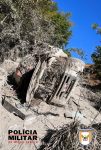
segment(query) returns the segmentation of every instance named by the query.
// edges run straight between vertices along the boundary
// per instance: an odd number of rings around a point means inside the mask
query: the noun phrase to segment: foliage
[[[97,24],[96,23],[92,25],[92,27],[95,31],[96,29],[97,34],[101,34],[101,27]]]
[[[68,57],[71,57],[71,53],[67,50],[62,51],[66,54],[67,54]]]
[[[70,48],[66,50],[64,50],[71,54],[71,52],[75,52],[76,53],[82,58],[84,58],[84,54],[85,55],[83,50],[78,48]]]
[[[55,2],[53,2],[50,0],[1,0],[0,3],[0,54],[0,61],[3,61],[4,58],[8,58],[9,57],[18,55],[19,56],[24,56],[28,53],[30,53],[35,49],[37,49],[37,43],[47,43],[50,45],[56,46],[58,47],[62,47],[68,43],[69,38],[71,34],[70,28],[71,26],[69,19],[70,13],[64,14],[58,12],[58,8]]]
[[[55,14],[51,17],[51,18],[54,25],[56,26],[55,29],[56,36],[54,37],[54,41],[57,41],[57,45],[59,43],[60,46],[64,44],[66,45],[68,41],[68,39],[67,41],[68,37],[70,37],[71,33],[69,30],[69,29],[71,25],[71,23],[70,22],[66,22],[66,19],[67,21],[70,15],[69,13],[65,14],[62,14],[62,15],[58,13],[57,13]],[[67,32],[68,31],[70,32]]]
[[[95,65],[95,70],[99,77],[101,77],[101,46],[97,46],[95,51],[92,55],[92,58]]]
[[[96,47],[95,51],[91,56],[95,65],[95,70],[99,78],[100,77],[101,79],[101,46],[100,45]],[[101,27],[97,24],[93,24],[92,26],[94,30],[96,30],[97,33],[101,35]]]

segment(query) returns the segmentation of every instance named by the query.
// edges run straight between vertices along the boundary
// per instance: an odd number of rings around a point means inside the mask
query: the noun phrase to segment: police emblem
[[[79,129],[79,141],[82,145],[86,145],[90,144],[93,139],[93,137],[94,129]]]

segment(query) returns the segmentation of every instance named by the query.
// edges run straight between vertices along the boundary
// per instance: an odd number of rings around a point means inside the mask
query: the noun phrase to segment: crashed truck
[[[40,100],[44,101],[49,104],[53,103],[60,104],[65,104],[68,100],[70,96],[78,81],[78,79],[77,77],[79,72],[83,72],[84,66],[85,66],[84,62],[80,60],[75,58],[69,57],[60,49],[58,51],[52,54],[48,53],[40,54],[30,54],[23,58],[19,65],[16,69],[16,71],[14,74],[14,78],[17,84],[21,97],[22,101],[23,99],[22,103],[26,103],[29,105],[35,100]]]

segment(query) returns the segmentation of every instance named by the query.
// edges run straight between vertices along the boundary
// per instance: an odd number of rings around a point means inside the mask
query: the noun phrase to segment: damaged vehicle
[[[53,100],[54,99],[62,98],[63,96],[66,100],[68,96],[76,82],[76,76],[75,72],[83,71],[82,65],[84,68],[84,64],[82,61],[75,59],[74,58],[74,63],[76,67],[75,71],[73,67],[73,66],[71,62],[73,62],[72,58],[68,58],[67,54],[66,54],[61,50],[56,53],[52,55],[53,54],[50,55],[49,53],[38,55],[39,54],[32,55],[30,54],[23,58],[16,70],[15,74],[14,72],[14,77],[16,82],[18,86],[18,89],[20,93],[21,99],[23,99],[22,103],[28,103],[30,104],[34,99],[38,99],[46,102],[47,103],[51,103]],[[71,70],[73,68],[74,72],[74,76],[70,71],[70,68]],[[80,66],[76,63],[78,63],[82,66],[79,67]],[[79,69],[77,69],[78,66]]]

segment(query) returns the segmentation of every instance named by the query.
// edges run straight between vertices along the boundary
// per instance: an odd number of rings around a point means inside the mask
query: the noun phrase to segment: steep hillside
[[[99,140],[101,137],[100,133],[101,121],[101,116],[100,112],[95,109],[96,93],[87,87],[83,85],[85,79],[81,76],[78,77],[79,81],[71,93],[71,95],[67,103],[64,104],[65,99],[63,98],[58,102],[62,104],[63,105],[51,104],[47,104],[46,102],[38,100],[39,99],[34,100],[34,102],[32,106],[28,107],[24,104],[23,106],[18,108],[19,103],[19,99],[15,90],[6,82],[7,80],[6,75],[5,78],[5,84],[3,83],[1,90],[1,94],[2,100],[0,106],[0,120],[1,122],[0,127],[0,131],[2,134],[0,135],[1,141],[1,142],[0,146],[2,150],[9,149],[9,150],[13,148],[14,146],[14,150],[21,149],[43,149],[47,148],[51,150],[52,150],[52,145],[54,145],[54,149],[58,146],[57,150],[59,150],[59,144],[57,141],[58,138],[61,137],[60,142],[61,148],[63,148],[67,150],[66,147],[72,150],[75,148],[75,150],[79,150],[80,148],[84,150],[87,148],[90,150],[93,148],[96,150],[100,150],[100,140]],[[37,131],[38,135],[38,142],[36,143],[27,145],[20,143],[19,146],[15,143],[11,144],[5,144],[8,142],[7,139],[7,133],[8,129],[22,130],[23,128],[30,129],[34,129]],[[77,129],[78,127],[87,128],[87,126],[91,126],[95,128],[97,133],[97,144],[92,143],[89,147],[84,148],[82,145],[79,145],[77,134],[76,134],[78,130]],[[6,71],[10,74],[14,71],[15,71],[17,64],[17,62],[15,63],[9,60],[7,64],[7,62],[4,62],[1,66],[5,70],[4,73],[5,75]],[[16,108],[25,115],[25,119],[23,120],[18,116],[21,114],[14,115],[14,110],[12,112],[12,108],[14,109],[14,107]],[[48,137],[49,137],[49,141],[45,141],[44,138],[47,133],[47,129],[48,130],[50,131]],[[94,101],[94,105],[92,105],[90,101],[89,103],[90,97],[90,96],[93,97]],[[9,105],[9,107],[6,106],[7,102],[9,102],[12,106]],[[64,136],[66,136],[67,142],[66,146],[65,141]],[[68,141],[72,140],[74,142],[68,142]],[[75,122],[79,121],[79,124]],[[4,75],[1,76],[4,77]]]

